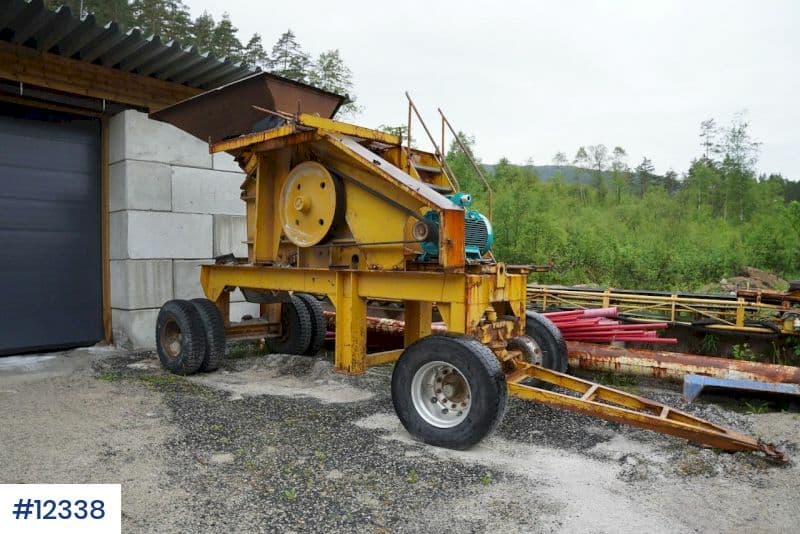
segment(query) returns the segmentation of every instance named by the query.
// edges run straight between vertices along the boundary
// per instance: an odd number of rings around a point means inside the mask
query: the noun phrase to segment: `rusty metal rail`
[[[732,297],[692,294],[661,294],[606,290],[591,290],[555,287],[543,285],[527,285],[527,296],[529,304],[539,310],[564,309],[576,309],[617,307],[621,316],[630,321],[651,322],[668,322],[675,325],[696,326],[701,325],[706,330],[725,332],[774,335],[780,333],[788,335],[800,335],[795,328],[795,319],[800,318],[800,308],[792,309],[793,297],[787,293],[784,300],[777,302],[774,298],[762,299],[759,292],[742,292],[740,296]]]
[[[574,368],[646,376],[677,381],[682,381],[685,375],[690,373],[727,379],[748,380],[764,382],[800,384],[800,367],[746,361],[717,357],[663,351],[630,349],[599,344],[578,342],[567,342],[569,365]]]
[[[528,363],[516,362],[517,370],[507,376],[509,393],[517,397],[635,427],[683,438],[698,444],[733,452],[740,451],[762,452],[770,459],[779,463],[786,463],[788,458],[773,445],[730,430],[657,402]],[[531,378],[555,385],[577,394],[577,396],[543,389],[519,383],[527,378]]]

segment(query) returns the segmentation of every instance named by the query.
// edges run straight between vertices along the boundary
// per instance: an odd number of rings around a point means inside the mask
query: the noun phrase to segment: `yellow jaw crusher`
[[[730,451],[761,451],[778,460],[783,456],[769,445],[660,404],[567,375],[565,345],[557,329],[544,318],[525,310],[527,268],[496,262],[490,251],[493,233],[488,217],[470,208],[470,195],[457,189],[457,180],[447,168],[438,145],[434,154],[418,150],[400,136],[331,120],[343,98],[263,72],[151,114],[153,118],[173,124],[209,142],[211,153],[231,153],[246,174],[240,198],[246,203],[248,258],[219,258],[216,265],[202,266],[201,280],[207,299],[167,302],[159,313],[156,330],[159,357],[165,369],[184,374],[217,369],[224,357],[226,337],[259,336],[276,352],[314,355],[324,342],[325,323],[318,297],[326,297],[336,310],[335,370],[356,375],[372,366],[393,363],[392,400],[405,429],[424,442],[450,448],[466,448],[480,441],[503,418],[508,394],[618,422],[662,432]],[[405,349],[366,354],[366,299],[402,301],[405,313]],[[240,287],[247,300],[261,304],[262,319],[236,324],[228,322],[230,292]],[[434,306],[447,326],[449,335],[430,335]],[[409,98],[409,128],[414,107]]]

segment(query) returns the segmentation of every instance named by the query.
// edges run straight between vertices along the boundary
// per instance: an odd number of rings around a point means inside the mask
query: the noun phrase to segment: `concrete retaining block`
[[[200,282],[200,266],[204,264],[213,264],[214,260],[209,259],[205,260],[173,260],[173,276],[174,298],[179,299],[206,298]],[[244,302],[244,296],[238,289],[230,293],[230,302]]]
[[[247,236],[246,227],[246,217],[235,215],[213,215],[213,256],[216,257],[222,255],[233,253],[236,257],[247,257],[248,253],[245,241]]]
[[[173,298],[173,284],[172,261],[168,260],[115,260],[110,262],[111,294],[111,307],[127,310],[159,307],[165,302]]]
[[[250,315],[253,317],[259,317],[260,313],[260,307],[258,304],[246,302],[231,302],[230,307],[230,320],[234,322],[239,322],[244,315]]]
[[[166,164],[129,160],[125,160],[109,165],[109,211],[130,210],[152,210],[171,211],[171,167]]]
[[[174,212],[245,215],[245,203],[240,199],[242,175],[228,172],[177,166],[172,166],[172,208]]]
[[[207,143],[169,124],[149,119],[146,114],[132,110],[127,110],[112,117],[109,127],[109,161],[112,163],[126,159],[131,159],[200,167],[210,169],[213,164],[211,155],[208,151]]]
[[[149,350],[155,348],[155,325],[159,309],[124,310],[112,308],[112,330],[115,344],[120,347],[135,350]]]
[[[213,168],[216,170],[243,173],[241,168],[232,155],[225,153],[216,153],[212,155]]]
[[[122,211],[110,214],[110,255],[112,259],[207,258],[212,256],[213,246],[213,217],[209,215],[162,212]]]

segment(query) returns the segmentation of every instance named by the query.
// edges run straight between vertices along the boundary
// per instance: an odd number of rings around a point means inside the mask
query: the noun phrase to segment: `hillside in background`
[[[602,144],[580,148],[575,158],[581,165],[513,165],[504,159],[496,164],[483,165],[494,191],[492,221],[495,231],[494,255],[498,260],[518,264],[553,264],[552,272],[535,274],[530,280],[543,283],[586,284],[621,288],[688,291],[708,289],[723,279],[735,277],[751,266],[775,273],[789,281],[800,277],[800,185],[777,174],[757,176],[755,170],[759,144],[750,138],[747,123],[739,121],[724,129],[706,133],[699,151],[702,155],[689,162],[687,174],[679,177],[673,172],[658,176],[647,158],[632,169],[626,162],[626,152],[617,146],[611,154]],[[473,194],[476,209],[488,214],[488,198],[466,155],[454,143],[446,156],[463,189]],[[463,135],[470,151],[475,141]]]

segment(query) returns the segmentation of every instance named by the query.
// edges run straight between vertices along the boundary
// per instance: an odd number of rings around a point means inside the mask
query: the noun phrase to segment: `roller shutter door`
[[[98,120],[0,103],[0,355],[90,345],[102,339],[102,277],[100,188],[101,130]]]

